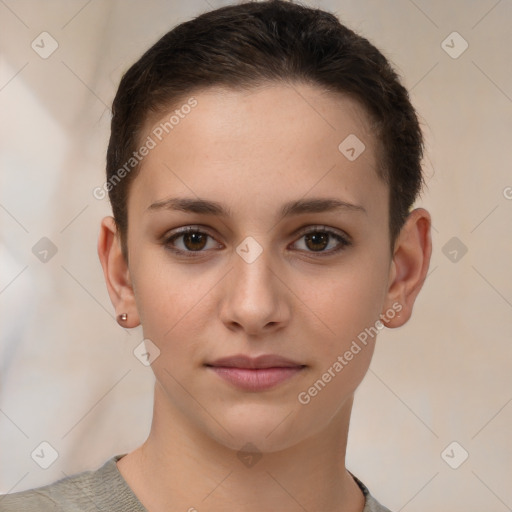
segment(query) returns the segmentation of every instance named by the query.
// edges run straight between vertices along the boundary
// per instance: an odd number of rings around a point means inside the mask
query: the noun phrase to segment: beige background
[[[416,512],[435,510],[499,512],[512,509],[512,278],[512,170],[511,166],[512,100],[512,1],[311,0],[306,3],[336,12],[341,20],[376,44],[394,62],[422,118],[429,154],[424,162],[429,186],[418,204],[432,212],[434,246],[430,272],[410,322],[402,328],[381,332],[371,367],[356,395],[346,464],[382,503],[394,511]],[[122,72],[172,26],[212,7],[228,3],[211,0],[167,1],[72,1],[0,0],[0,168],[0,493],[13,492],[49,483],[70,473],[96,468],[114,454],[129,451],[144,441],[150,425],[153,375],[131,354],[142,338],[140,329],[125,331],[116,324],[95,251],[100,218],[109,212],[108,202],[94,199],[92,189],[102,184],[110,115],[109,107]],[[45,471],[30,456],[43,440],[58,451],[59,458]],[[30,45],[45,30],[58,42],[58,48],[47,60],[40,57]],[[441,44],[455,30],[470,46],[457,58],[452,58]],[[31,249],[44,236],[56,245],[57,252],[46,264],[37,259]],[[467,247],[467,253],[451,262],[453,236]],[[462,39],[447,39],[452,53],[462,48]],[[470,457],[456,470],[447,465],[459,462],[464,449]],[[442,453],[454,440],[458,445],[443,458]]]

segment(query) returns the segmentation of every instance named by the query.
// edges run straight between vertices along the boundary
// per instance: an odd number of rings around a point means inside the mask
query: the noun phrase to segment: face
[[[367,371],[376,339],[364,329],[375,328],[384,312],[390,271],[387,186],[376,174],[378,147],[363,109],[351,99],[328,94],[308,85],[271,85],[246,92],[211,89],[192,95],[198,103],[158,140],[153,130],[169,119],[172,111],[150,125],[141,137],[151,136],[156,143],[143,160],[140,172],[131,185],[128,203],[128,239],[129,273],[144,334],[161,352],[152,365],[161,394],[159,405],[193,428],[236,450],[250,441],[263,452],[282,449],[321,433],[346,417],[354,391]],[[256,357],[266,354],[286,358],[291,367],[276,369],[283,361],[271,364],[272,370],[235,370],[209,366],[218,359],[238,355]],[[354,135],[365,145],[358,157],[361,146],[354,145]],[[338,148],[349,135],[351,144]],[[192,227],[193,233],[182,233]]]

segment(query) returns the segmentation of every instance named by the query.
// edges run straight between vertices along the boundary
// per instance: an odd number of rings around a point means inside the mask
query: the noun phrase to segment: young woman
[[[431,255],[430,216],[424,208],[411,209],[422,187],[422,134],[407,92],[382,53],[327,12],[279,0],[238,4],[213,10],[174,28],[149,49],[123,76],[114,103],[105,185],[114,213],[102,221],[98,249],[108,290],[120,324],[127,329],[143,324],[146,358],[155,373],[154,415],[150,434],[142,446],[111,458],[101,468],[69,477],[47,486],[1,497],[0,511],[212,511],[268,512],[272,511],[353,512],[387,511],[344,465],[353,394],[369,368],[378,331],[407,323],[427,272]]]

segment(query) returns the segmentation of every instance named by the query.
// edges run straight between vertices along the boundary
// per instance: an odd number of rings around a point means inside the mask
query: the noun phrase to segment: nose
[[[279,266],[271,261],[269,249],[265,249],[253,262],[249,263],[235,253],[233,259],[233,268],[226,277],[222,296],[222,303],[220,311],[221,319],[229,330],[240,330],[251,336],[265,335],[283,328],[288,323],[290,315],[290,305],[287,300],[290,293],[279,270]]]

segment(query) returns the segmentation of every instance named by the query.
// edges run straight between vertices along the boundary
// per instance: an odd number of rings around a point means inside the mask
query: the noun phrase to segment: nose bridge
[[[223,313],[223,320],[231,324],[236,323],[248,331],[256,333],[270,324],[276,326],[282,323],[284,310],[282,284],[275,274],[275,263],[272,257],[272,251],[262,243],[257,242],[254,238],[248,237],[236,248],[236,252],[233,256],[233,269],[230,273],[230,278],[226,292]]]
[[[236,291],[240,299],[249,300],[256,298],[255,295],[258,295],[260,301],[272,299],[275,294],[274,286],[275,277],[272,268],[272,252],[268,246],[264,247],[264,242],[259,242],[251,237],[247,237],[236,249],[236,256],[234,256],[234,273],[233,278]]]

